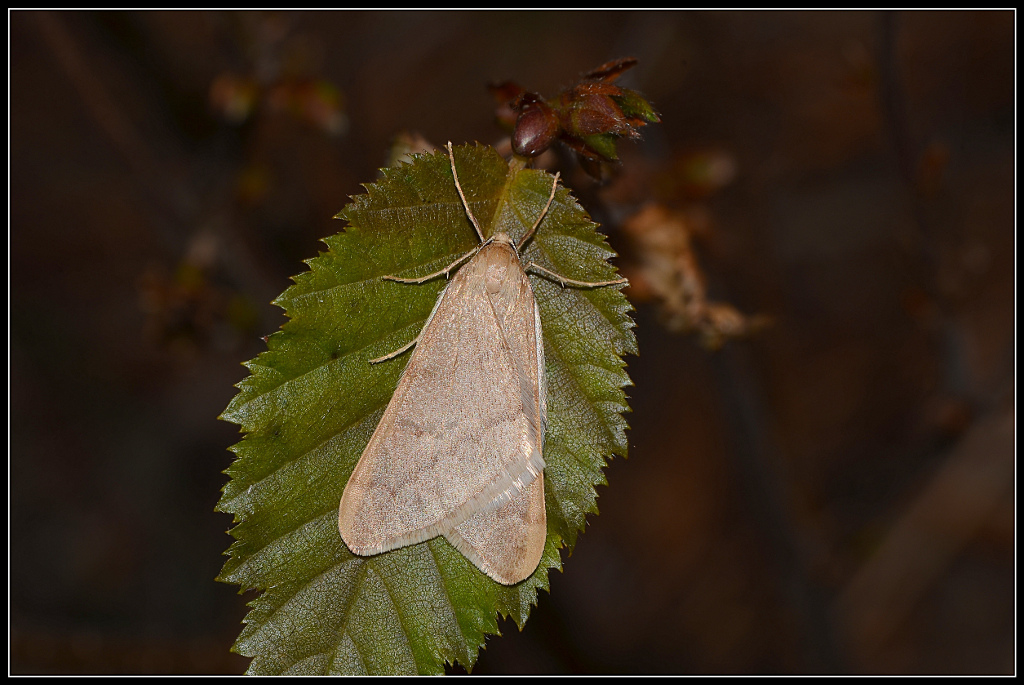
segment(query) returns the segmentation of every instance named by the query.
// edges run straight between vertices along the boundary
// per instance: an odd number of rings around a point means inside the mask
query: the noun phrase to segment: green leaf
[[[656,123],[660,122],[660,117],[647,100],[642,95],[635,91],[623,88],[621,88],[621,94],[612,96],[612,98],[621,108],[624,114],[628,117],[643,120],[650,123]]]
[[[629,305],[617,288],[564,288],[545,278],[530,276],[542,317],[548,384],[548,426],[544,451],[548,534],[543,557],[534,575],[515,586],[503,586],[489,579],[441,537],[379,555],[361,558],[348,552],[338,532],[338,505],[347,480],[388,403],[409,355],[371,366],[369,360],[395,350],[418,335],[446,281],[442,277],[419,285],[382,281],[381,275],[418,276],[436,272],[479,243],[460,202],[445,152],[382,170],[382,178],[339,213],[349,227],[324,241],[330,249],[308,262],[309,267],[276,301],[291,319],[268,339],[268,350],[246,364],[250,373],[221,417],[240,425],[245,435],[231,450],[237,455],[217,509],[235,515],[234,541],[219,580],[258,590],[234,650],[251,657],[250,674],[442,673],[446,662],[472,667],[487,633],[498,633],[497,615],[510,616],[522,627],[541,587],[548,590],[548,570],[561,567],[560,549],[572,547],[588,513],[597,513],[595,485],[605,483],[602,470],[611,454],[627,455],[624,385],[630,384],[621,355],[636,352]],[[553,178],[544,172],[511,167],[491,148],[465,146],[454,149],[460,180],[486,235],[503,229],[514,238],[524,235],[546,203]],[[614,279],[614,269],[606,261],[613,254],[587,215],[564,188],[560,188],[543,223],[526,248],[524,258],[569,278],[589,281]]]
[[[598,134],[587,136],[581,138],[586,147],[600,155],[606,159],[612,161],[618,160],[616,144],[620,137],[614,134],[609,133],[605,134]]]

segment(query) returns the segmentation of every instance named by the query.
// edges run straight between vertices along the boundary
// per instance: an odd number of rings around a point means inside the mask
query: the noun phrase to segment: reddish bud
[[[534,157],[547,150],[556,139],[559,132],[559,124],[558,117],[549,105],[537,96],[528,92],[520,100],[519,106],[520,112],[512,136],[512,145],[514,153],[523,157]]]
[[[636,92],[614,85],[614,80],[638,62],[635,58],[623,58],[606,63],[583,75],[582,79],[549,101],[510,82],[491,85],[490,89],[498,104],[498,118],[503,127],[512,128],[511,145],[514,153],[522,157],[536,157],[559,140],[577,154],[588,173],[598,179],[607,176],[605,164],[617,161],[616,144],[622,138],[640,138],[640,129],[647,124],[658,122],[660,118],[647,101]]]

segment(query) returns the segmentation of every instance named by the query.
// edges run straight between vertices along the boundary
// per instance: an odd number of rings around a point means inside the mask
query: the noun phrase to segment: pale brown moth
[[[451,142],[447,147],[456,188],[481,244],[439,272],[411,280],[386,275],[384,279],[417,284],[450,272],[467,259],[443,291],[418,337],[406,346],[370,363],[386,361],[416,345],[390,402],[344,489],[339,508],[339,531],[348,548],[357,555],[373,555],[442,535],[491,579],[510,586],[530,576],[540,561],[547,533],[543,477],[543,444],[546,421],[546,385],[541,318],[526,271],[529,267],[547,274],[565,286],[592,287],[623,283],[626,279],[589,283],[566,279],[532,263],[522,264],[519,254],[543,220],[554,198],[559,176],[555,176],[548,202],[532,227],[517,244],[503,231],[486,240],[459,183]]]

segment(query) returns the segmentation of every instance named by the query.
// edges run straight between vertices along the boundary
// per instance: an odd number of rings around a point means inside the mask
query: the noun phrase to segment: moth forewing
[[[358,554],[374,554],[449,533],[475,515],[481,517],[467,527],[465,547],[481,550],[496,568],[515,568],[508,555],[485,547],[512,548],[516,546],[496,543],[517,511],[537,519],[536,507],[511,503],[527,494],[544,467],[541,446],[544,419],[541,413],[534,300],[528,279],[508,239],[488,242],[456,275],[443,292],[427,325],[423,330],[394,395],[346,486],[339,508],[339,529],[349,549]],[[528,535],[535,535],[535,525],[523,528]],[[538,544],[542,550],[546,527]]]
[[[504,503],[489,509],[480,511],[445,535],[447,540],[490,577],[506,585],[517,583],[530,576],[537,567],[543,552],[547,532],[543,474],[539,474],[521,493],[513,492],[500,496]]]
[[[547,389],[547,379],[544,352],[544,347],[539,306],[534,301],[534,320],[537,366],[539,397],[539,408],[541,423],[540,429],[542,453],[547,424],[547,407],[546,403]]]
[[[547,533],[543,475],[539,471],[535,480],[501,494],[486,507],[445,535],[446,539],[490,577],[504,584],[514,584],[530,576],[537,567],[544,549]],[[507,345],[519,373],[524,408],[537,454],[542,454],[546,415],[545,383],[542,334],[538,309],[530,283],[510,243],[506,247],[509,257],[503,264],[500,259],[490,266],[487,289],[497,294],[492,300]],[[495,239],[499,244],[508,239],[502,235]]]

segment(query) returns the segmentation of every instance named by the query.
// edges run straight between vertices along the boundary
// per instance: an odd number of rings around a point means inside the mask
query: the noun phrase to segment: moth
[[[339,506],[339,530],[347,547],[358,556],[374,555],[442,535],[491,579],[510,586],[530,576],[539,564],[547,534],[543,471],[543,446],[547,412],[544,349],[539,311],[526,270],[531,268],[553,277],[564,286],[593,287],[622,283],[625,279],[589,283],[567,279],[520,258],[521,251],[543,221],[555,196],[559,176],[555,175],[549,199],[530,230],[516,243],[503,231],[486,240],[459,183],[451,142],[447,146],[454,181],[465,211],[481,244],[439,272],[411,280],[387,275],[386,279],[415,285],[450,272],[468,259],[443,290],[419,336],[406,346],[370,363],[385,362],[415,346],[390,402],[345,487]]]

